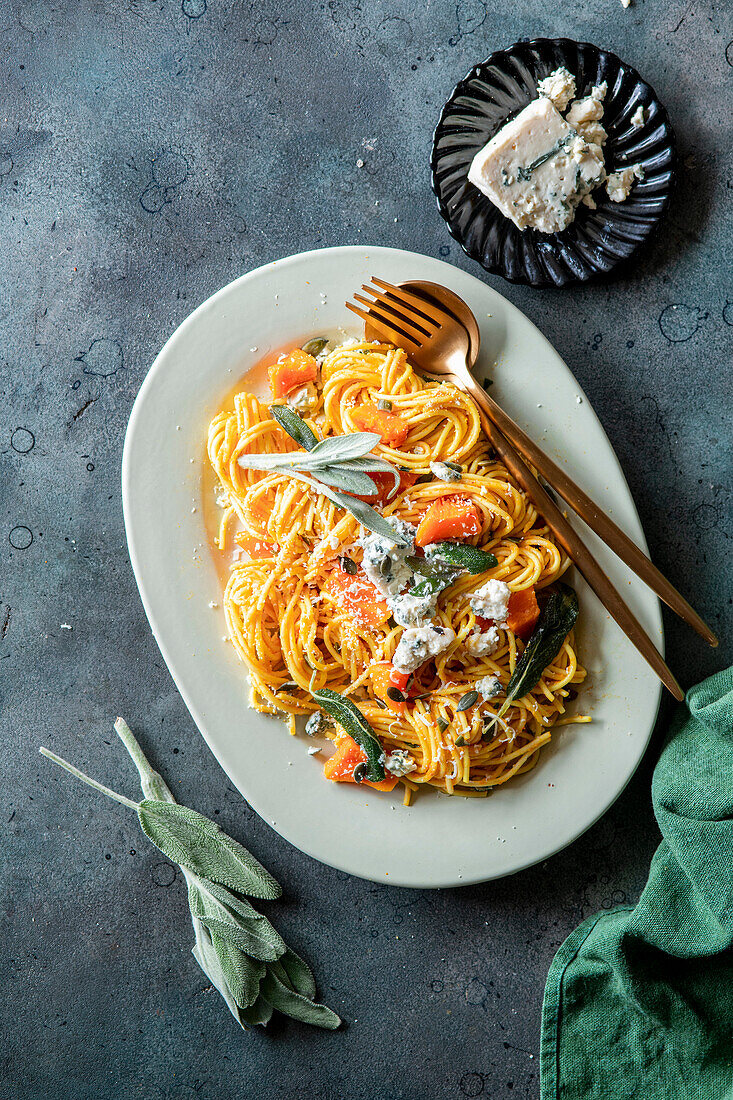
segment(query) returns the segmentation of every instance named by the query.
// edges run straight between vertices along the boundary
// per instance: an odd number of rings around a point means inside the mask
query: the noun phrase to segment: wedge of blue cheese
[[[532,228],[544,233],[559,232],[572,223],[578,203],[605,179],[603,157],[562,116],[549,98],[542,96],[532,102],[498,132],[474,157],[467,178],[508,218],[521,230]]]

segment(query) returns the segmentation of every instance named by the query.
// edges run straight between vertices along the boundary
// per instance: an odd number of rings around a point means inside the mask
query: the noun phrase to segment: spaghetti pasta
[[[374,504],[383,515],[417,527],[433,504],[447,500],[474,507],[481,530],[467,541],[494,554],[497,564],[479,576],[463,573],[438,597],[432,623],[456,635],[451,644],[415,672],[407,701],[394,704],[384,694],[384,677],[404,632],[362,570],[364,533],[357,518],[311,486],[282,473],[243,468],[238,459],[245,454],[287,454],[299,448],[255,395],[243,391],[210,423],[208,451],[223,509],[216,538],[220,552],[233,555],[223,601],[231,641],[250,672],[253,707],[260,712],[285,716],[294,733],[297,717],[317,711],[310,689],[327,687],[355,701],[389,757],[396,752],[411,764],[403,779],[406,802],[416,788],[427,785],[451,794],[482,795],[532,767],[556,724],[589,719],[566,716],[567,697],[585,677],[571,632],[533,689],[498,716],[504,696],[484,697],[471,689],[488,677],[498,680],[497,689],[506,688],[525,642],[505,624],[495,623],[494,648],[484,652],[466,641],[488,627],[472,607],[471,596],[490,579],[504,582],[513,594],[530,588],[540,592],[561,577],[569,563],[543,521],[490,448],[472,401],[449,384],[421,379],[401,349],[381,344],[348,342],[323,355],[305,421],[320,439],[364,430],[362,409],[378,410],[370,417],[384,440],[372,451],[400,470],[400,487],[392,498]],[[434,477],[430,464],[447,462],[456,470],[455,481]],[[343,573],[341,562],[346,558],[357,579]],[[332,727],[328,734],[336,740],[342,732]],[[352,579],[360,584],[343,594]],[[467,694],[478,698],[465,706]]]

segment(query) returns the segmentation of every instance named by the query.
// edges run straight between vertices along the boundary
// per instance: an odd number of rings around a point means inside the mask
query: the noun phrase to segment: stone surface
[[[666,701],[649,757],[615,807],[580,841],[547,863],[505,881],[455,891],[414,893],[358,881],[300,855],[248,810],[206,749],[168,676],[143,614],[126,554],[118,483],[122,440],[133,398],[160,345],[196,304],[246,269],[294,251],[340,243],[388,243],[442,257],[481,275],[449,237],[431,198],[427,166],[432,128],[453,85],[480,57],[527,34],[564,34],[610,47],[639,69],[666,102],[682,147],[681,181],[673,211],[638,266],[606,286],[541,293],[489,280],[539,325],[569,363],[594,404],[623,463],[657,562],[722,634],[716,653],[667,616],[668,659],[686,687],[730,661],[729,518],[730,371],[725,368],[733,322],[730,275],[730,118],[725,106],[733,62],[733,32],[722,5],[598,0],[552,8],[527,0],[500,9],[484,0],[441,0],[417,6],[404,0],[294,0],[76,0],[75,4],[7,0],[1,21],[3,110],[0,156],[3,358],[0,415],[0,724],[3,736],[1,1097],[52,1100],[255,1097],[259,1100],[402,1100],[538,1095],[538,1026],[545,973],[555,948],[584,915],[638,897],[657,838],[649,791],[651,767],[671,709]],[[265,1034],[241,1034],[193,961],[183,881],[142,836],[132,814],[75,784],[36,755],[43,741],[115,787],[135,791],[134,775],[110,727],[117,712],[132,722],[179,797],[243,839],[288,888],[272,918],[315,967],[323,996],[349,1024],[333,1035],[281,1020]]]

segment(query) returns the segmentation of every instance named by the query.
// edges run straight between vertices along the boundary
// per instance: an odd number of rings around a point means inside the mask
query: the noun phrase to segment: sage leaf
[[[578,614],[578,602],[576,592],[569,585],[559,584],[540,613],[537,625],[516,665],[506,690],[506,699],[499,713],[499,718],[506,711],[513,700],[527,695],[537,684],[546,668],[557,655],[566,637],[574,625]]]
[[[355,470],[370,473],[388,473],[396,476],[399,482],[399,475],[397,469],[392,464],[385,460],[371,454],[347,460],[340,461],[339,466],[345,469]]]
[[[273,1014],[273,1006],[260,994],[251,1007],[241,1010],[241,1019],[243,1022],[243,1026],[255,1026],[260,1025],[265,1026],[270,1020]]]
[[[245,902],[235,912],[220,900],[211,889],[215,884],[201,880],[196,876],[189,883],[188,898],[191,915],[202,921],[212,934],[216,934],[255,959],[262,961],[274,961],[286,951],[286,945],[268,920],[249,906],[249,913],[245,915],[241,907]]]
[[[381,437],[376,433],[354,433],[330,437],[317,443],[309,450],[301,452],[243,454],[237,460],[241,468],[258,470],[293,476],[295,470],[309,474],[324,483],[353,494],[370,495],[376,491],[376,485],[368,474],[378,472],[391,474],[395,489],[399,482],[399,473],[385,460],[367,454]]]
[[[392,477],[393,483],[387,495],[388,500],[394,496],[400,484],[400,474],[396,467],[385,460],[368,455],[361,458],[354,459],[340,464],[343,469],[353,469],[371,474],[376,473],[382,473],[387,474]],[[374,487],[376,490],[376,483]]]
[[[312,338],[303,345],[302,350],[314,357],[321,353],[327,345],[329,341],[328,338],[322,337],[317,338]]]
[[[316,996],[316,985],[314,975],[308,964],[289,947],[278,961],[280,966],[285,972],[290,983],[297,992],[311,1000]]]
[[[285,432],[308,452],[319,442],[312,430],[298,414],[287,405],[272,405],[269,410],[271,415]]]
[[[211,821],[195,811],[177,804],[145,799],[136,807],[141,827],[150,840],[172,861],[202,877],[211,879],[244,894],[270,900],[280,896],[281,890],[277,882],[248,851]]]
[[[313,474],[319,481],[348,492],[369,495],[375,493],[375,483],[367,474],[353,470],[347,470],[339,465],[328,465],[313,471]]]
[[[446,541],[442,541],[431,545],[428,550],[428,558],[446,561],[475,575],[494,567],[498,564],[497,558],[491,553],[475,547],[469,544]]]
[[[238,1023],[245,1029],[248,1025],[244,1015],[247,1010],[242,1010],[236,1001],[229,984],[210,933],[200,921],[194,920],[194,928],[196,935],[196,941],[192,953],[200,968],[220,994]]]
[[[290,476],[307,484],[339,506],[350,512],[364,527],[398,545],[408,545],[406,539],[401,535],[377,512],[368,504],[344,493],[333,490],[303,474],[293,471]]]
[[[316,1003],[287,986],[273,973],[272,968],[268,966],[266,974],[261,983],[262,994],[273,1007],[297,1020],[327,1029],[336,1029],[341,1023],[340,1018],[324,1005]]]
[[[334,1027],[339,1018],[321,1005],[314,1004],[315,981],[308,965],[288,947],[267,919],[225,885],[234,882],[233,889],[269,897],[279,896],[280,889],[276,882],[246,850],[201,815],[178,805],[165,781],[151,766],[131,730],[120,717],[114,726],[137,768],[145,800],[139,804],[101,784],[44,747],[39,751],[87,784],[138,813],[144,831],[165,854],[178,863],[187,882],[190,913],[195,936],[192,953],[203,973],[220,994],[242,1029],[267,1024],[273,1013],[273,999],[289,1003],[288,1013],[322,1026]],[[269,967],[273,967],[273,997],[265,997],[262,986]],[[216,881],[197,872],[196,868],[205,868],[220,880]]]
[[[444,562],[424,557],[408,556],[406,562],[414,572],[424,577],[424,579],[416,583],[409,591],[410,596],[421,597],[438,594],[454,582],[461,573],[461,569]]]
[[[384,751],[371,726],[358,708],[351,700],[328,688],[322,688],[312,691],[313,700],[334,719],[360,746],[367,755],[365,778],[372,782],[384,781],[385,773],[383,762]]]
[[[211,931],[211,942],[217,953],[225,979],[238,1007],[245,1008],[253,1004],[259,994],[261,982],[265,974],[265,964],[252,959],[240,949],[229,942],[217,933]]]
[[[150,764],[143,752],[142,748],[124,719],[118,717],[115,722],[114,727],[136,766],[140,777],[142,790],[145,798],[162,801],[175,802],[174,796],[162,777]]]
[[[410,589],[408,594],[412,597],[419,598],[431,595],[437,595],[451,584],[455,577],[436,577],[431,578],[426,578],[419,582]]]
[[[329,464],[335,461],[354,459],[366,456],[381,440],[380,434],[372,432],[357,432],[349,434],[330,436],[317,443],[310,451],[312,457]]]

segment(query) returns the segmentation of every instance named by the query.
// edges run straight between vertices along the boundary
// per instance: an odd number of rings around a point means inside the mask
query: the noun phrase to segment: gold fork
[[[490,419],[485,393],[468,369],[469,336],[463,325],[431,302],[373,276],[372,280],[381,290],[365,284],[362,288],[373,297],[354,296],[367,310],[347,302],[347,307],[358,315],[386,340],[404,348],[425,374],[449,381],[472,398],[477,405],[483,428],[497,453],[543,517],[558,541],[606,608],[671,693],[680,701],[685,695],[645,631],[600,567],[499,426]],[[510,429],[518,427],[500,410]],[[649,561],[634,547],[645,563]],[[536,448],[542,459],[547,458]]]
[[[568,474],[538,447],[534,442],[481,387],[471,391],[475,399],[520,453],[608,546],[677,614],[711,646],[716,647],[719,641],[711,629],[684,598],[633,542],[571,478]],[[462,378],[467,376],[469,384],[475,382],[470,370],[476,362],[480,341],[480,333],[475,317],[466,303],[451,291],[436,284],[422,283],[395,286],[375,277],[374,282],[388,293],[379,296],[380,302],[390,304],[403,302],[414,310],[421,309],[426,320],[430,317],[437,324],[459,322],[467,331],[469,339],[469,353],[465,363],[459,362],[458,373]],[[430,313],[423,313],[427,304]]]

